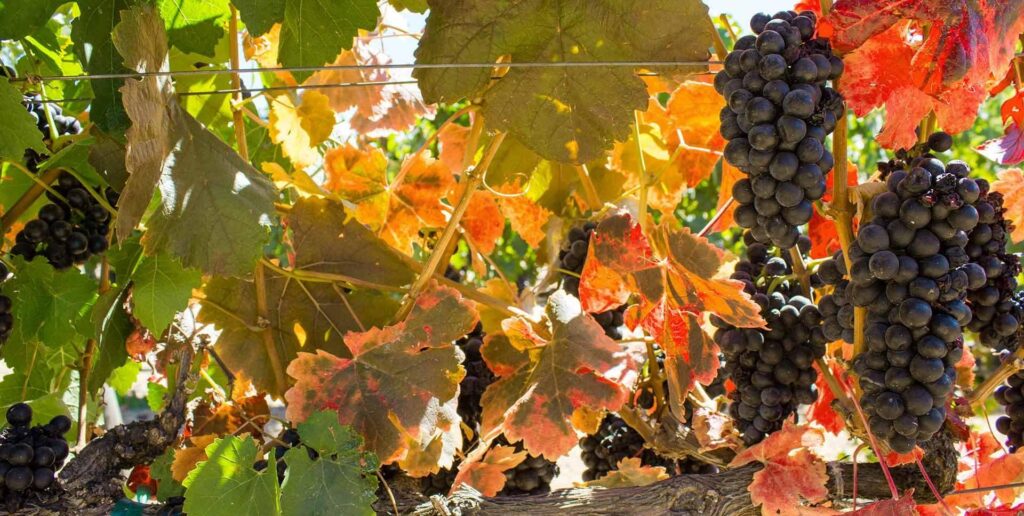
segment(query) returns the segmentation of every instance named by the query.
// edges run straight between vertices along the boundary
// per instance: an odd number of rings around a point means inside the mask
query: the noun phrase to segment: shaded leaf
[[[812,503],[823,501],[829,495],[825,485],[828,479],[824,462],[808,449],[824,444],[824,436],[820,430],[804,426],[799,426],[787,421],[782,429],[771,434],[763,441],[737,455],[729,466],[738,467],[756,461],[763,463],[764,468],[754,473],[753,480],[748,488],[753,502],[762,506],[762,515],[793,515],[800,514],[802,499]]]
[[[464,484],[471,486],[484,496],[496,496],[504,487],[506,483],[506,477],[505,472],[513,469],[528,458],[526,450],[516,452],[515,447],[496,445],[489,448],[480,447],[459,465],[458,471],[452,486],[452,493]]]
[[[319,66],[332,62],[340,49],[350,49],[359,29],[370,30],[376,27],[380,13],[375,0],[339,0],[328,2],[309,2],[301,0],[285,0],[279,58],[281,64],[287,67],[304,66]],[[296,79],[302,80],[309,76],[312,72],[295,72]]]
[[[25,149],[32,149],[38,152],[45,152],[46,148],[43,144],[41,135],[33,118],[21,103],[23,96],[6,78],[0,77],[0,114],[5,122],[0,125],[0,157],[20,163],[24,157]],[[4,12],[0,11],[0,16]]]
[[[97,331],[96,356],[93,361],[93,368],[88,378],[87,388],[94,393],[101,389],[114,370],[124,365],[128,358],[126,351],[125,343],[128,337],[134,329],[134,325],[129,315],[124,309],[124,291],[112,290],[100,296],[93,309],[92,322]]]
[[[190,472],[184,483],[186,487],[184,511],[191,514],[204,514],[212,516],[236,516],[243,514],[255,516],[279,514],[279,492],[275,468],[268,468],[260,472],[255,471],[252,466],[259,458],[257,444],[249,437],[242,438],[229,436],[215,441],[206,448],[207,459]]]
[[[496,339],[488,339],[483,346],[484,359],[500,378],[490,385],[482,396],[482,435],[488,435],[496,429],[502,430],[510,442],[523,441],[524,447],[533,455],[543,455],[551,461],[563,455],[577,444],[576,419],[583,410],[617,410],[627,400],[635,366],[630,357],[615,342],[605,335],[599,324],[588,314],[584,313],[575,297],[558,290],[548,301],[546,311],[551,327],[551,338],[538,336],[529,325],[519,319],[507,319],[502,325],[512,353],[496,352]]]
[[[288,374],[297,382],[286,394],[288,419],[302,422],[315,411],[326,408],[337,410],[341,423],[352,425],[367,441],[366,446],[386,463],[402,457],[405,435],[432,436],[438,424],[436,417],[439,404],[455,398],[459,382],[464,374],[452,342],[470,331],[477,322],[476,310],[453,289],[436,286],[418,297],[411,312],[405,320],[391,326],[346,334],[345,343],[352,358],[341,358],[329,352],[301,353],[288,367]],[[411,370],[418,372],[414,377],[406,374]]]
[[[639,457],[628,457],[620,460],[616,468],[603,477],[581,484],[587,487],[602,487],[609,488],[632,487],[642,487],[669,478],[664,467],[658,466],[643,466]]]
[[[90,75],[125,73],[129,71],[122,64],[122,60],[115,49],[111,32],[120,20],[121,11],[130,7],[131,3],[127,0],[79,0],[78,5],[81,15],[72,22],[71,38],[74,43],[74,52],[85,69]],[[130,123],[122,103],[120,87],[124,81],[120,79],[99,79],[90,82],[94,97],[89,110],[90,120],[105,132],[112,134],[123,133]],[[152,39],[158,37],[151,34]]]
[[[238,9],[240,18],[245,25],[249,33],[254,36],[259,36],[267,32],[276,23],[282,22],[284,18],[284,11],[286,0],[232,0],[232,4]]]
[[[45,25],[53,14],[54,10],[62,4],[64,0],[0,0],[0,40],[18,40],[30,35]]]
[[[537,0],[522,2],[461,2],[453,0],[429,1],[430,9],[424,34],[416,53],[419,63],[493,63],[503,56],[511,56],[511,62],[662,61],[699,61],[707,59],[711,35],[706,24],[680,26],[675,20],[706,18],[708,9],[698,1],[657,1],[643,5],[619,0],[552,2]],[[482,96],[485,118],[498,129],[506,130],[544,158],[583,164],[595,158],[615,140],[625,139],[635,110],[647,106],[646,84],[627,67],[589,68],[576,67],[552,68],[511,68],[498,83],[490,85],[492,70],[485,68],[417,69],[414,73],[428,102],[449,102]]]
[[[216,44],[225,34],[225,26],[229,13],[227,0],[191,0],[184,2],[177,0],[160,0],[157,5],[166,24],[167,35],[170,43],[185,52],[200,54],[213,57]]]
[[[150,475],[157,483],[156,499],[160,501],[165,501],[169,498],[184,495],[184,488],[178,481],[173,478],[171,471],[171,465],[173,462],[175,450],[169,448],[163,454],[156,458],[150,466]]]

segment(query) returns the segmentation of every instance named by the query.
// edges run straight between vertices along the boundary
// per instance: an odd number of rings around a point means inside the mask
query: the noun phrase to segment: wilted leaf
[[[250,516],[271,516],[279,513],[279,491],[275,468],[270,468],[257,472],[252,466],[259,458],[258,447],[251,437],[242,438],[229,436],[215,441],[206,448],[207,459],[191,471],[183,483],[186,487],[184,511],[190,514],[203,514],[213,516],[236,516],[243,514]]]
[[[628,457],[620,460],[615,470],[598,479],[583,483],[582,486],[591,487],[618,488],[623,487],[642,487],[669,478],[665,468],[660,466],[646,466],[642,465],[641,459],[636,457]]]
[[[1024,242],[1024,173],[1019,169],[1010,169],[998,173],[998,179],[991,186],[991,190],[1002,193],[1004,201],[1004,216],[1013,224],[1014,229],[1010,236],[1014,242]]]
[[[908,489],[900,499],[888,499],[877,501],[855,511],[852,511],[846,514],[860,516],[916,516],[918,513],[913,496],[914,489]]]
[[[314,90],[307,90],[302,95],[300,105],[293,104],[292,97],[286,94],[275,97],[271,103],[269,119],[270,135],[274,142],[281,144],[284,153],[297,168],[304,168],[316,162],[320,157],[316,147],[325,141],[330,135],[335,123],[334,113],[328,104],[329,100],[324,94]]]
[[[137,328],[130,333],[125,341],[125,352],[129,357],[138,362],[145,361],[146,355],[155,350],[157,343],[155,338],[146,330]]]
[[[367,448],[387,463],[403,455],[404,435],[432,435],[437,423],[426,418],[432,407],[456,397],[459,382],[464,374],[452,342],[470,331],[477,322],[476,310],[452,289],[441,287],[432,289],[420,295],[408,317],[395,325],[345,334],[345,344],[353,358],[341,358],[328,352],[302,353],[288,366],[288,372],[297,382],[286,394],[288,419],[302,422],[316,410],[327,408],[337,410],[342,423],[352,425],[367,441]],[[416,370],[416,375],[408,376],[410,370]]]
[[[552,334],[549,340],[541,337],[520,319],[507,319],[503,325],[508,341],[507,352],[496,352],[496,339],[488,339],[484,345],[484,357],[488,364],[500,378],[489,386],[482,397],[482,434],[487,435],[495,429],[501,429],[510,442],[522,441],[528,452],[554,460],[568,452],[577,442],[575,427],[577,414],[584,409],[617,411],[628,398],[628,390],[635,365],[630,358],[615,342],[605,335],[599,324],[582,310],[576,298],[558,290],[548,301],[546,310]]]
[[[469,485],[479,492],[484,496],[494,496],[505,487],[506,479],[505,472],[514,468],[527,459],[528,455],[525,450],[516,452],[515,447],[496,445],[488,449],[480,448],[460,464],[458,472],[452,486],[452,493],[463,484]]]
[[[762,506],[762,515],[798,515],[802,506],[801,499],[813,503],[825,500],[829,494],[826,485],[828,478],[824,461],[811,452],[809,448],[822,445],[824,441],[823,433],[819,430],[805,426],[799,426],[787,421],[782,429],[771,434],[763,441],[737,455],[729,466],[737,467],[756,461],[763,463],[764,468],[754,473],[753,480],[748,488],[753,502]]]
[[[707,59],[711,34],[708,24],[679,24],[677,20],[706,18],[708,9],[698,1],[658,1],[639,4],[617,0],[590,2],[577,0],[553,4],[537,0],[495,6],[487,2],[470,4],[451,0],[432,0],[426,27],[416,54],[419,63],[490,63],[509,55],[512,62],[659,61],[699,61]],[[549,68],[511,68],[496,84],[490,85],[492,70],[485,68],[417,69],[414,73],[428,102],[454,102],[462,98],[483,97],[483,114],[496,129],[505,130],[546,158],[567,162],[585,163],[595,158],[615,140],[626,138],[634,110],[646,107],[647,94],[644,82],[628,67],[585,68],[581,67]]]

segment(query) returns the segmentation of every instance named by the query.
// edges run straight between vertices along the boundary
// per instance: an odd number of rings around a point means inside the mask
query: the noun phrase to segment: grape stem
[[[789,249],[795,275],[799,278],[801,285],[803,294],[809,299],[812,298],[810,278],[808,274],[808,270],[799,249],[796,246]]]
[[[1017,372],[1024,368],[1024,346],[1019,345],[1015,353],[1009,357],[1009,359],[1000,365],[998,369],[982,384],[972,391],[968,397],[968,401],[972,407],[976,407],[982,404],[990,397],[997,387],[1001,385],[1008,378]]]
[[[583,187],[586,199],[586,202],[590,210],[596,211],[600,209],[602,205],[602,202],[594,184],[591,179],[589,171],[585,164],[581,164],[574,167]]]

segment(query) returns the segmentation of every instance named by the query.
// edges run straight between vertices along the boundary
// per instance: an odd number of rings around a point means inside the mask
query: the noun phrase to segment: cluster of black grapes
[[[712,316],[711,322],[717,329],[713,337],[725,356],[724,371],[737,387],[730,395],[729,412],[747,445],[759,442],[767,435],[781,428],[784,420],[793,415],[798,405],[813,403],[817,398],[815,360],[823,356],[828,342],[822,328],[822,314],[810,299],[800,294],[797,280],[789,278],[793,270],[788,256],[772,256],[773,248],[755,241],[748,231],[746,257],[736,265],[732,278],[742,282],[745,290],[761,308],[761,314],[767,324],[767,329],[733,327],[716,316]]]
[[[981,288],[973,289],[968,293],[967,301],[974,315],[967,328],[977,333],[981,344],[998,351],[1016,348],[1018,330],[1024,315],[1024,305],[1015,302],[1014,296],[1018,286],[1016,277],[1021,271],[1020,257],[1006,251],[1008,236],[1015,228],[1004,216],[1003,198],[1000,192],[991,192],[989,183],[983,179],[976,179],[981,195],[973,205],[978,213],[978,223],[969,234],[969,241],[965,248],[973,266],[983,269],[987,281]]]
[[[457,341],[456,344],[465,354],[463,365],[466,371],[466,375],[460,383],[459,397],[457,411],[463,422],[474,432],[478,432],[482,410],[481,403],[481,397],[488,386],[495,380],[495,376],[484,361],[481,354],[481,348],[484,336],[482,326],[478,324],[472,332]]]
[[[853,307],[866,307],[865,336],[867,350],[855,358],[854,365],[863,394],[860,403],[869,418],[869,429],[898,453],[911,452],[917,442],[929,439],[943,426],[948,398],[954,388],[955,366],[964,352],[961,326],[968,324],[973,315],[965,300],[968,290],[982,287],[986,281],[984,268],[972,265],[965,248],[980,216],[974,205],[981,195],[980,186],[969,177],[970,168],[962,162],[952,160],[947,166],[928,153],[908,160],[900,156],[879,166],[888,189],[872,201],[872,218],[864,223],[849,250],[851,265],[848,270],[841,254],[820,266],[818,273],[824,281],[836,285],[833,294],[822,299],[820,306],[827,319],[825,336],[853,341]]]
[[[716,473],[718,468],[693,458],[678,460],[662,457],[649,448],[645,448],[642,436],[619,417],[613,414],[607,414],[602,421],[597,432],[580,440],[582,459],[586,468],[583,474],[583,481],[589,481],[598,479],[617,469],[621,459],[640,457],[642,466],[663,466],[669,475]]]
[[[833,54],[827,40],[815,37],[816,17],[813,12],[782,11],[772,16],[763,13],[753,16],[750,25],[755,34],[739,38],[724,62],[724,69],[716,74],[714,85],[727,104],[720,114],[720,133],[729,141],[724,150],[724,159],[748,175],[734,184],[732,195],[739,204],[735,212],[736,224],[750,230],[756,241],[787,249],[797,244],[799,227],[809,221],[813,213],[813,202],[820,199],[826,191],[826,175],[833,167],[833,156],[825,147],[825,139],[834,129],[845,108],[841,95],[825,83],[839,77],[844,70],[843,62]]]
[[[567,292],[578,297],[579,293],[580,277],[588,255],[590,240],[597,226],[596,222],[588,221],[582,225],[571,228],[559,252],[559,267],[563,270],[574,274],[564,274],[562,280],[563,289]],[[604,312],[594,314],[595,320],[602,326],[606,335],[613,339],[618,340],[623,338],[625,304],[615,309]]]
[[[69,447],[63,435],[71,429],[71,420],[66,416],[60,415],[53,418],[46,424],[30,427],[33,415],[31,407],[24,403],[18,403],[11,406],[6,413],[8,426],[0,436],[0,495],[5,502],[30,493],[44,491],[52,485],[55,479],[55,472],[62,467],[69,453]]]
[[[1013,453],[1024,444],[1024,371],[1019,371],[1008,378],[1005,384],[998,387],[994,394],[996,401],[1005,408],[1006,414],[996,419],[995,426],[997,430],[1007,436],[1006,444],[1009,451]]]
[[[40,95],[25,96],[22,103],[35,120],[37,128],[43,136],[44,141],[48,144],[52,143],[51,138],[50,125],[46,115],[47,110],[53,122],[58,136],[81,133],[82,129],[81,123],[74,117],[64,115],[60,106],[52,103],[43,103]],[[44,156],[29,148],[25,156],[26,167],[33,172],[37,171],[38,165],[45,160]]]

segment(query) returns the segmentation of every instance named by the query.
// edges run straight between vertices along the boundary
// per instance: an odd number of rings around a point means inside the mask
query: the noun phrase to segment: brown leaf
[[[213,442],[218,435],[211,434],[190,437],[185,448],[175,450],[174,457],[171,467],[172,477],[180,483],[184,481],[190,471],[192,471],[198,463],[207,459],[205,448]]]

